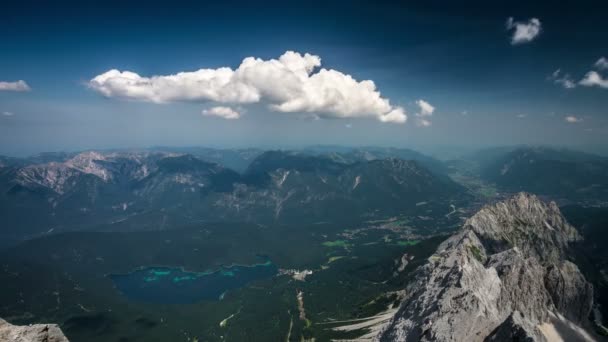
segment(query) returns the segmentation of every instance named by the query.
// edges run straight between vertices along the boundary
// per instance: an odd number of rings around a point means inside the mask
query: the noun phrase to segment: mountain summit
[[[593,303],[593,288],[585,279],[575,264],[568,260],[569,245],[581,239],[578,233],[563,217],[555,203],[546,204],[533,195],[521,193],[510,199],[484,208],[466,222],[463,229],[441,244],[425,265],[419,269],[416,280],[406,288],[407,294],[398,311],[378,337],[380,341],[500,341],[508,340],[527,341],[593,341],[594,337],[586,329],[590,324],[588,319]]]
[[[37,324],[25,326],[21,326],[13,325],[0,318],[0,341],[21,342],[68,342],[68,340],[58,326],[54,324]]]

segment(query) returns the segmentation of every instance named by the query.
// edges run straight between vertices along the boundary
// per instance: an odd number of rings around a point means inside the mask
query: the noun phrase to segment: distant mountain
[[[0,156],[0,169],[9,167],[14,166],[21,165],[25,164],[25,161],[19,158]]]
[[[156,151],[170,152],[174,153],[189,154],[205,161],[218,164],[241,173],[245,171],[252,161],[259,155],[265,151],[253,148],[241,149],[220,149],[200,147],[158,147],[151,150]]]
[[[220,206],[238,206],[240,211],[265,212],[259,206],[271,208],[275,219],[289,219],[308,220],[358,218],[378,213],[387,215],[414,210],[416,202],[444,199],[462,194],[462,188],[448,179],[438,177],[416,162],[397,159],[387,159],[357,162],[350,164],[336,161],[329,156],[311,156],[304,153],[271,151],[259,156],[250,166],[244,175],[244,184],[235,190],[234,196],[225,199]]]
[[[377,338],[381,341],[592,341],[596,338],[589,318],[593,305],[593,288],[570,258],[571,246],[581,239],[576,229],[567,223],[555,203],[545,204],[535,196],[522,193],[510,199],[482,209],[465,223],[463,229],[441,244],[425,266],[420,268],[414,281],[407,287],[404,298],[399,309]]]
[[[234,184],[241,182],[241,176],[236,172],[214,163],[207,162],[190,155],[161,158],[156,164],[156,169],[147,176],[133,183],[131,188],[140,201],[147,202],[147,205],[154,207],[163,206],[186,205],[199,202],[202,196],[212,193],[220,193],[233,191]]]
[[[253,177],[270,173],[276,170],[281,169],[302,172],[322,172],[337,173],[347,167],[348,163],[337,161],[329,155],[323,155],[315,156],[300,152],[286,151],[267,151],[256,158],[250,165],[245,173],[246,177]]]
[[[444,175],[448,171],[446,165],[439,160],[413,150],[404,148],[380,147],[359,147],[323,146],[313,146],[305,149],[301,152],[317,155],[325,155],[339,162],[348,163],[381,159],[389,159],[391,158],[416,161],[429,170],[439,175]]]
[[[214,221],[221,220],[278,223],[359,220],[398,214],[414,210],[417,202],[444,201],[464,195],[462,188],[447,178],[438,176],[416,161],[397,159],[355,159],[351,162],[338,161],[330,155],[314,155],[302,152],[270,151],[258,155],[241,174],[223,166],[192,155],[165,151],[130,151],[108,152],[89,151],[76,154],[56,154],[28,159],[0,168],[0,213],[4,221],[0,234],[12,240],[65,230],[104,230],[163,229],[197,221]]]
[[[562,150],[538,147],[521,147],[511,151],[495,154],[490,158],[482,158],[479,164],[480,176],[485,180],[496,184],[501,190],[511,192],[526,191],[569,199],[608,199],[608,159],[603,157],[569,150]]]
[[[52,162],[63,162],[77,155],[79,153],[71,152],[42,152],[44,153],[37,154],[24,159],[29,163],[34,164],[42,164]]]
[[[124,217],[130,204],[138,201],[131,189],[131,184],[146,177],[157,168],[157,161],[170,155],[159,153],[102,153],[90,151],[73,155],[62,162],[55,161],[40,163],[36,156],[33,161],[25,159],[22,164],[0,169],[0,216],[4,219],[0,233],[11,238],[16,238],[65,229],[90,229],[92,225],[97,225]]]

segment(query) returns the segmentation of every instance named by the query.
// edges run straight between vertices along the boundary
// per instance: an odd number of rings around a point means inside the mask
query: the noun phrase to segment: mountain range
[[[70,230],[109,230],[157,229],[204,220],[254,221],[263,223],[332,221],[369,219],[413,210],[418,202],[450,200],[464,194],[463,188],[438,171],[431,171],[418,161],[388,157],[384,154],[357,157],[353,156],[338,158],[336,153],[323,154],[297,151],[268,151],[258,154],[241,173],[195,155],[159,150],[148,150],[44,154],[25,159],[3,158],[0,170],[0,213],[7,223],[0,233],[14,240],[43,233]],[[433,164],[431,157],[423,157],[427,164]],[[231,156],[240,154],[231,150]]]
[[[351,312],[372,312],[369,302],[379,309],[368,323],[359,313],[352,326],[365,325],[360,334],[382,341],[537,341],[570,340],[593,341],[599,331],[605,333],[600,312],[605,314],[606,258],[602,248],[607,179],[606,158],[574,151],[534,147],[490,149],[455,161],[443,162],[410,150],[382,148],[345,148],[319,146],[295,151],[232,150],[159,148],[134,151],[89,151],[73,153],[46,153],[26,158],[0,157],[0,242],[5,251],[18,251],[25,245],[46,251],[33,259],[26,250],[21,256],[33,267],[27,270],[16,257],[11,266],[26,273],[4,270],[3,276],[15,283],[8,297],[21,292],[30,277],[50,267],[63,277],[82,276],[82,282],[91,280],[78,272],[67,275],[57,263],[55,249],[65,241],[82,244],[89,261],[108,263],[120,235],[133,236],[132,245],[123,245],[123,251],[140,248],[141,255],[149,255],[147,243],[172,250],[155,255],[163,266],[170,259],[178,266],[183,262],[177,240],[189,241],[187,253],[214,255],[237,242],[243,244],[251,259],[270,254],[287,269],[295,269],[290,256],[298,242],[298,255],[315,257],[309,286],[323,277],[331,277],[330,287],[341,283],[340,268],[361,259],[362,264],[344,271],[349,275],[389,262],[378,269],[408,269],[407,279],[392,279],[390,291],[379,296],[355,298],[365,304]],[[331,296],[323,291],[308,289],[305,298],[310,315],[320,315],[327,310],[309,296]],[[564,210],[580,230],[569,224],[555,202],[544,203],[540,197],[575,203]],[[493,196],[481,197],[469,187],[470,182],[495,190]],[[384,259],[362,260],[385,249],[400,250]],[[81,293],[68,283],[62,301],[81,297]],[[300,319],[299,335],[313,336],[305,320]],[[82,255],[73,248],[65,252],[77,266]],[[216,234],[227,234],[224,242],[205,238],[215,229]],[[412,259],[414,246],[424,246],[424,256]],[[37,313],[51,311],[55,298],[51,298]],[[89,244],[81,241],[92,233],[100,237]],[[10,316],[3,315],[10,323],[29,323]],[[324,336],[327,330],[317,326],[314,336]],[[6,331],[30,331],[5,324]],[[522,190],[538,192],[539,197],[527,193],[511,194]],[[181,234],[192,234],[202,241],[192,241]],[[291,241],[285,253],[282,238]],[[125,258],[117,258],[112,265],[121,265]],[[105,286],[111,299],[114,294],[111,286]],[[248,226],[261,236],[249,235]],[[462,223],[462,228],[449,237],[451,232]],[[356,285],[370,284],[357,278]],[[456,177],[457,172],[469,177]]]
[[[557,200],[561,203],[568,202],[575,202],[591,204],[605,203],[608,196],[608,158],[603,156],[562,148],[538,146],[510,146],[484,149],[465,155],[460,158],[445,162],[451,173],[456,173],[471,179],[480,180],[502,193],[516,193],[520,191],[531,192]]]

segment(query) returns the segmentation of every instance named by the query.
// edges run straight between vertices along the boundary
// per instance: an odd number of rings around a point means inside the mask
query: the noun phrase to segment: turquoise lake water
[[[118,290],[130,299],[139,301],[155,303],[192,303],[202,300],[219,300],[227,291],[240,288],[255,280],[273,277],[277,272],[277,267],[269,261],[253,265],[243,265],[223,266],[219,269],[202,272],[188,272],[179,268],[159,267],[151,267],[142,269],[126,274],[114,274],[109,276]]]

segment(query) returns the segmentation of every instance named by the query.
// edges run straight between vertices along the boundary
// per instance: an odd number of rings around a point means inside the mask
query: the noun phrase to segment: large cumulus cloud
[[[236,69],[225,67],[214,69],[202,69],[190,72],[181,72],[173,75],[145,77],[130,71],[110,70],[91,79],[88,84],[90,88],[105,96],[157,103],[164,103],[176,101],[206,101],[224,104],[243,104],[265,102],[274,111],[289,113],[311,113],[320,117],[337,118],[374,117],[383,122],[404,123],[407,118],[404,108],[392,105],[388,99],[382,97],[373,81],[369,80],[358,81],[351,76],[336,70],[321,68],[321,60],[319,56],[288,51],[277,59],[265,60],[247,56]]]

